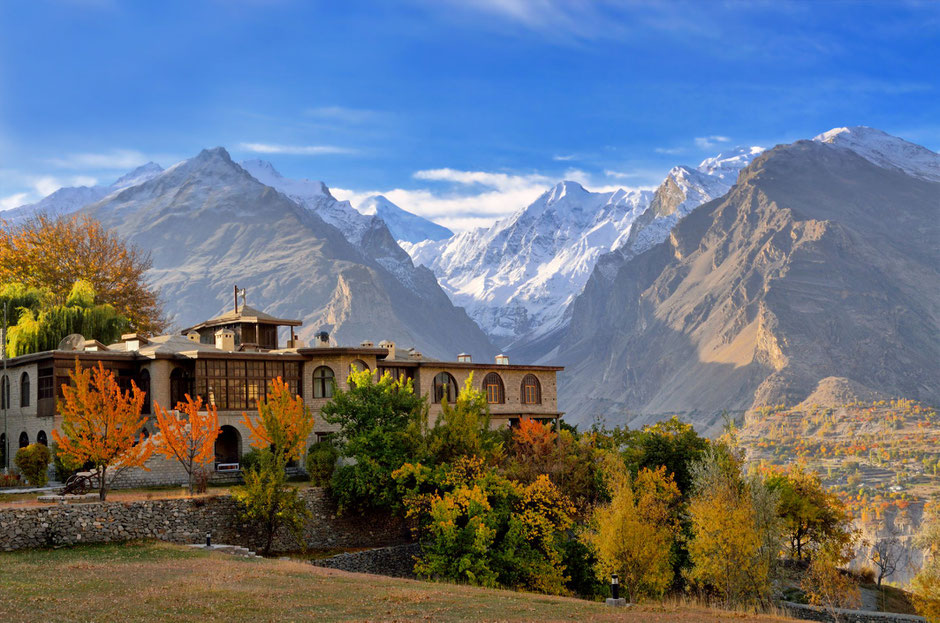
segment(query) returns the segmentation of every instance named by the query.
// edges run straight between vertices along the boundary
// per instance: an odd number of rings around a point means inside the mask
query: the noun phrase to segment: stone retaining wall
[[[415,543],[379,548],[360,552],[346,553],[327,558],[311,561],[314,566],[330,568],[359,573],[369,573],[393,577],[416,578],[414,571],[415,558],[421,553],[420,545]]]
[[[206,532],[212,533],[213,542],[241,545],[255,549],[260,545],[253,529],[239,520],[237,504],[229,495],[189,499],[146,500],[134,502],[101,502],[74,504],[61,504],[39,507],[0,509],[0,550],[8,551],[26,548],[123,541],[135,539],[154,539],[176,543],[204,543]],[[309,488],[302,491],[301,495],[312,515],[305,527],[303,538],[308,548],[351,547],[377,547],[410,542],[404,522],[383,513],[337,515],[335,506],[322,488]],[[293,551],[299,549],[299,545],[290,535],[282,535],[274,542],[275,551]]]
[[[920,623],[927,622],[925,618],[920,616],[878,612],[841,609],[835,609],[840,617],[839,621],[846,623]],[[820,607],[790,602],[782,602],[781,604],[793,617],[806,620],[817,621],[824,623],[830,623],[834,621],[833,617],[825,609]]]

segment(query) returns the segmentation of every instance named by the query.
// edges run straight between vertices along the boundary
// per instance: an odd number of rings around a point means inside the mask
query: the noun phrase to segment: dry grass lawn
[[[790,620],[781,618],[709,610],[705,608],[651,605],[628,610],[614,610],[600,604],[573,599],[405,580],[327,570],[292,561],[245,559],[158,543],[131,543],[0,554],[0,621],[115,622],[155,620],[175,622],[202,621],[246,622],[291,621],[552,621],[598,621],[707,623],[716,621],[765,622]]]

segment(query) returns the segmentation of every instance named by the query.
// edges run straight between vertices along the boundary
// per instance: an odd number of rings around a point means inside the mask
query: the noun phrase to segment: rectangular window
[[[226,377],[226,361],[220,359],[218,360],[209,360],[207,363],[207,376],[214,377]]]
[[[247,407],[253,409],[257,407],[258,400],[265,398],[265,381],[260,379],[247,379]]]
[[[246,374],[246,363],[243,361],[228,361],[228,375],[231,377],[244,377]]]
[[[284,377],[283,363],[279,361],[265,361],[266,373],[266,377],[270,380],[279,377]]]
[[[265,374],[265,367],[263,361],[248,361],[246,365],[247,365],[247,376],[254,378],[264,378]]]
[[[206,378],[203,376],[196,378],[195,383],[195,394],[203,399],[204,404],[210,404],[208,395],[207,391],[207,387]]]
[[[247,408],[246,385],[245,379],[240,378],[238,379],[230,379],[228,382],[228,401],[229,409],[240,410]]]

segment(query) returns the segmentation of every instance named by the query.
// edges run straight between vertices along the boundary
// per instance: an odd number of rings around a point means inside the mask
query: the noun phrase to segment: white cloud
[[[356,153],[356,150],[342,147],[323,145],[302,146],[298,145],[285,145],[261,143],[249,143],[243,142],[238,145],[242,150],[252,152],[266,154],[307,155],[346,154]]]
[[[573,154],[569,154],[565,155],[558,154],[560,155],[555,155],[551,158],[555,161],[570,161],[575,159],[577,157]]]
[[[6,210],[14,208],[29,202],[28,201],[29,193],[24,192],[22,193],[18,193],[0,198],[0,210]]]
[[[653,149],[656,153],[668,155],[676,155],[684,153],[687,149],[682,147],[666,148],[658,147]]]
[[[731,140],[729,137],[717,135],[711,135],[713,136],[697,137],[694,140],[696,146],[702,149],[710,149],[717,146],[720,143],[726,143]]]
[[[58,167],[73,169],[130,169],[145,164],[150,160],[141,152],[133,150],[116,149],[106,153],[80,153],[70,154],[62,158],[51,159],[50,163]]]
[[[446,168],[416,171],[413,175],[414,179],[449,184],[446,188],[359,190],[331,188],[332,194],[342,200],[347,200],[355,206],[371,195],[381,194],[404,209],[422,216],[458,232],[478,227],[487,227],[529,205],[540,195],[562,180],[576,181],[593,192],[609,192],[625,186],[618,184],[610,184],[611,175],[599,180],[579,169],[568,169],[560,176],[550,176],[540,173],[515,174],[502,172],[468,171]],[[627,178],[631,174],[621,174]]]

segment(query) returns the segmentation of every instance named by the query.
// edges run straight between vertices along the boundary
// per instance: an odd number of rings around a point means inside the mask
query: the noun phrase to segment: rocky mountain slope
[[[74,212],[109,195],[124,189],[144,182],[154,177],[164,170],[156,163],[150,162],[132,170],[118,179],[110,185],[67,187],[60,188],[36,203],[23,205],[3,212],[1,217],[11,223],[19,222],[39,212],[55,217]]]
[[[462,310],[453,306],[429,270],[414,267],[379,219],[357,215],[370,223],[361,228],[349,227],[360,223],[338,219],[343,231],[328,222],[343,210],[323,185],[322,206],[301,203],[264,184],[231,160],[225,149],[215,148],[176,165],[145,182],[119,192],[84,208],[131,242],[151,252],[154,264],[150,274],[154,284],[159,287],[175,322],[183,327],[228,309],[231,286],[247,287],[249,304],[281,317],[295,317],[305,321],[299,336],[309,341],[315,331],[325,327],[342,343],[390,339],[404,346],[415,345],[427,355],[452,358],[463,350],[485,360],[493,354],[493,346]],[[391,259],[383,252],[395,253],[400,257]]]
[[[927,154],[927,172],[940,160],[938,155],[890,136],[890,150],[881,134],[864,149],[834,141],[801,141],[762,153],[743,171],[731,192],[692,211],[675,225],[665,241],[596,270],[572,307],[570,325],[551,359],[564,362],[568,369],[561,379],[560,395],[572,421],[587,422],[596,417],[637,425],[666,413],[682,412],[708,430],[719,426],[721,410],[745,410],[757,405],[801,403],[827,377],[848,378],[848,385],[936,404],[940,397],[940,342],[936,331],[940,317],[940,183],[911,172],[905,153]],[[872,156],[893,153],[893,165]]]
[[[697,168],[675,167],[656,193],[646,190],[620,190],[602,193],[590,192],[574,181],[561,182],[528,206],[491,227],[464,232],[446,240],[403,245],[417,263],[431,268],[455,303],[462,306],[494,341],[513,353],[526,359],[543,356],[569,321],[569,305],[582,290],[599,259],[612,252],[632,254],[663,240],[676,221],[695,207],[728,191],[739,172],[762,148],[743,148],[708,159]],[[642,228],[642,236],[634,233],[637,227]]]

